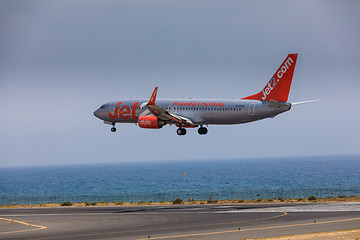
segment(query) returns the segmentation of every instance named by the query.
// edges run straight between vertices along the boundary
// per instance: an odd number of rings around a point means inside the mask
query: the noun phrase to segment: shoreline
[[[202,205],[204,204],[209,205],[236,204],[272,204],[295,203],[333,203],[356,202],[360,202],[360,196],[356,196],[352,197],[315,198],[311,198],[285,199],[268,199],[246,200],[240,200],[236,199],[230,200],[212,200],[190,201],[184,201],[180,199],[175,200],[171,202],[140,202],[135,203],[129,202],[85,202],[75,203],[71,202],[51,203],[31,204],[19,205],[21,204],[0,205],[0,208],[40,208],[63,207],[103,207],[126,206],[141,206],[164,205]]]

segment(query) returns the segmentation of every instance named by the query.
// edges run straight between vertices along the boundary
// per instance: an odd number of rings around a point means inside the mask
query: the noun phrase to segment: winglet
[[[150,98],[148,103],[146,104],[149,105],[155,105],[156,95],[157,97],[157,91],[158,87],[155,87],[155,88]]]

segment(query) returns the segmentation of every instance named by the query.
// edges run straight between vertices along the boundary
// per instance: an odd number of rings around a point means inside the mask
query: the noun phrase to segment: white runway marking
[[[259,208],[243,209],[225,211],[228,212],[236,213],[245,212],[329,212],[350,211],[360,211],[360,202],[348,202],[344,203],[322,203],[307,205],[285,206],[279,207]]]

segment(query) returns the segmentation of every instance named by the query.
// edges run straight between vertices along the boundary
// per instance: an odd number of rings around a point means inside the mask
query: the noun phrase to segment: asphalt
[[[150,239],[190,239],[238,239],[272,237],[299,234],[354,229],[360,228],[360,203],[320,203],[318,204],[250,204],[228,205],[188,205],[154,206],[85,207],[81,208],[68,207],[54,208],[36,208],[0,209],[0,239],[67,239]]]

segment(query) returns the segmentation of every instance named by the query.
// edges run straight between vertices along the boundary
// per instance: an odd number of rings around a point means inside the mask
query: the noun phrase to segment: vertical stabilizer
[[[287,102],[290,89],[293,75],[296,63],[297,58],[298,54],[289,54],[287,57],[264,88],[263,90],[256,94],[243,98],[241,99],[248,99],[264,101],[268,101],[273,100],[281,102]]]

